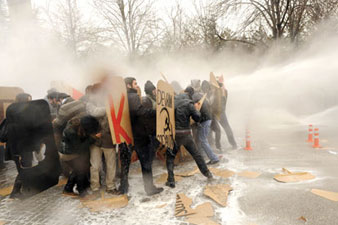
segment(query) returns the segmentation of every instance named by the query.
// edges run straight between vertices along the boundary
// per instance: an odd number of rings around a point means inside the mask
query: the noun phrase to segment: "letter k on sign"
[[[114,103],[111,95],[109,95],[109,102],[111,117],[114,130],[114,134],[117,145],[125,141],[121,141],[121,135],[127,143],[128,144],[132,144],[132,139],[128,134],[124,128],[123,128],[121,123],[122,123],[125,100],[125,97],[123,93],[120,100],[120,106],[119,104],[118,112],[117,116],[116,116]]]

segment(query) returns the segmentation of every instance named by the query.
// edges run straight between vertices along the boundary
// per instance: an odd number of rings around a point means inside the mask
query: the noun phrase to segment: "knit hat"
[[[156,88],[152,82],[148,80],[145,84],[144,91],[145,89],[145,93],[151,95],[153,90],[157,89]]]
[[[91,116],[85,116],[81,118],[80,123],[85,132],[89,135],[97,133],[99,129],[99,123],[96,118],[95,118]]]
[[[184,92],[188,94],[191,99],[192,99],[192,97],[194,93],[194,89],[190,86],[188,86],[185,90]]]

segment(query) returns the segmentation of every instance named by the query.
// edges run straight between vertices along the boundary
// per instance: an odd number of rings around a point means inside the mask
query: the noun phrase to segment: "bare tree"
[[[158,39],[160,32],[158,24],[158,20],[153,10],[153,0],[93,0],[95,6],[100,14],[104,19],[106,23],[106,27],[107,35],[114,43],[118,43],[129,56],[134,56],[148,52]]]
[[[90,21],[84,19],[78,6],[77,0],[60,0],[52,5],[52,1],[48,1],[46,7],[41,9],[43,13],[42,18],[46,18],[46,21],[48,25],[52,30],[61,40],[65,42],[68,48],[77,56],[83,56],[87,54],[98,42],[100,37],[99,34],[101,30],[93,25]]]

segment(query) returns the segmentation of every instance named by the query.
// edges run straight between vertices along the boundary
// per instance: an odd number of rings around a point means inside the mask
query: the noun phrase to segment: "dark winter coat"
[[[61,147],[59,151],[63,154],[88,154],[89,152],[89,148],[94,142],[95,144],[95,139],[83,133],[84,132],[81,128],[80,121],[80,117],[76,117],[68,121],[66,128],[63,131],[62,142]]]
[[[136,144],[141,144],[145,143],[144,139],[148,137],[152,133],[148,133],[144,125],[144,121],[148,119],[156,119],[156,112],[157,111],[152,108],[147,108],[141,104],[141,100],[139,95],[138,95],[136,90],[128,88],[128,100],[132,130],[135,143]]]
[[[100,125],[100,129],[99,133],[101,133],[101,137],[96,139],[95,145],[99,147],[108,148],[114,148],[115,146],[112,141],[112,138],[109,125],[108,119],[107,117],[105,105],[99,105],[99,102],[103,100],[101,96],[100,98],[102,99],[96,99],[98,100],[96,102],[95,99],[89,99],[89,100],[86,105],[87,114],[92,116],[96,118],[99,121]]]
[[[145,128],[147,133],[153,135],[153,136],[156,135],[156,117],[149,117],[151,118],[146,118],[143,120],[144,126]],[[142,105],[147,109],[152,109],[156,110],[156,99],[153,98],[153,96],[148,95],[144,97],[142,97]]]
[[[200,123],[207,121],[212,119],[212,116],[210,110],[210,105],[208,100],[206,99],[205,99],[200,110],[201,116]],[[200,101],[203,96],[203,94],[199,92],[195,92],[193,96],[193,102],[195,103],[199,101]]]
[[[4,142],[3,143],[7,142],[8,135],[7,122],[5,118],[1,123],[0,126],[0,142]]]
[[[175,96],[175,127],[176,131],[181,130],[189,130],[191,129],[190,122],[190,116],[195,122],[199,122],[201,118],[201,114],[196,109],[193,102],[189,97],[187,94],[184,93],[179,95]]]
[[[53,124],[56,131],[58,132],[62,132],[66,125],[69,120],[76,116],[83,115],[86,113],[86,105],[83,101],[79,100],[77,100],[62,105],[59,110],[58,114]]]

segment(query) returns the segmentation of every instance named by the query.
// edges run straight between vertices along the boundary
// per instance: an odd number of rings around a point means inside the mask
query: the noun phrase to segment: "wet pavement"
[[[338,192],[338,141],[333,134],[338,134],[338,130],[325,127],[321,129],[321,145],[326,148],[320,150],[314,149],[306,142],[307,135],[305,126],[289,127],[260,131],[251,130],[253,151],[237,150],[225,150],[222,162],[214,167],[225,168],[237,172],[248,170],[262,173],[258,178],[252,179],[236,176],[226,179],[215,178],[214,183],[229,183],[234,190],[229,194],[227,207],[223,208],[218,205],[203,195],[203,190],[208,181],[200,174],[185,178],[178,182],[175,189],[166,188],[161,194],[151,197],[146,196],[143,189],[143,184],[138,162],[134,163],[131,168],[129,202],[128,207],[95,213],[83,207],[78,199],[62,195],[63,186],[56,186],[26,200],[11,200],[7,197],[0,197],[0,221],[10,224],[110,224],[187,224],[183,219],[174,217],[175,199],[176,193],[184,193],[193,200],[193,207],[204,202],[211,202],[215,211],[214,220],[220,224],[239,225],[255,224],[260,225],[308,224],[315,225],[338,225],[338,202],[334,202],[318,196],[311,193],[311,189],[315,188],[329,191]],[[274,180],[274,175],[282,172],[282,168],[286,168],[291,171],[300,171],[309,172],[317,177],[313,180],[295,183],[281,183]],[[13,184],[16,174],[15,165],[11,162],[6,162],[6,169],[0,170],[0,189]],[[155,179],[166,171],[162,163],[157,161],[154,165]],[[194,162],[187,162],[176,167],[176,171],[188,170],[195,167]],[[244,139],[238,138],[238,143],[244,143]],[[303,216],[308,222],[297,219]]]

